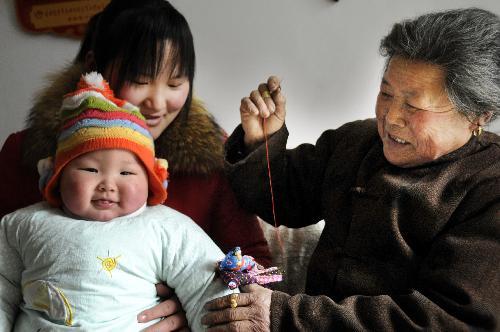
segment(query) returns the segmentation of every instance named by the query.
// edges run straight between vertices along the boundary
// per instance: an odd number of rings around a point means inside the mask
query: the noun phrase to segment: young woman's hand
[[[138,322],[144,323],[156,319],[161,318],[161,321],[148,327],[144,332],[156,332],[185,331],[190,331],[187,321],[185,312],[183,311],[182,307],[173,290],[164,284],[157,284],[156,287],[158,295],[165,300],[153,307],[142,312],[137,316]]]
[[[246,145],[250,149],[256,145],[264,141],[265,135],[271,135],[280,129],[284,125],[286,111],[285,107],[286,99],[282,93],[279,78],[275,76],[269,76],[267,83],[263,83],[258,86],[258,90],[252,91],[248,97],[244,97],[241,101],[240,109],[241,121],[244,132],[245,132],[244,141]],[[265,131],[264,133],[263,120],[265,119]]]
[[[270,331],[270,308],[272,291],[257,284],[253,284],[241,287],[242,293],[237,293],[221,297],[208,302],[204,307],[209,311],[202,319],[202,324],[209,326],[206,332],[244,331],[265,332]],[[232,307],[235,303],[237,307]]]

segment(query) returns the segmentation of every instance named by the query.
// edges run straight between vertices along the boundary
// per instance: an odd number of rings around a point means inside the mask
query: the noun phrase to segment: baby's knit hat
[[[148,173],[149,187],[148,205],[155,205],[163,203],[167,197],[166,189],[168,173],[167,169],[168,165],[166,159],[155,159],[154,140],[150,133],[144,118],[137,107],[123,100],[116,98],[108,84],[98,72],[82,75],[76,91],[65,94],[61,109],[61,120],[62,126],[59,134],[54,162],[49,158],[41,160],[38,164],[38,170],[40,174],[40,188],[45,199],[53,206],[60,206],[62,202],[58,191],[60,174],[65,165],[82,154],[103,149],[123,149],[134,153],[143,164]]]

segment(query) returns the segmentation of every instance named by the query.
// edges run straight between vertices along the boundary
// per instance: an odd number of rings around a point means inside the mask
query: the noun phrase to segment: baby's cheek
[[[92,196],[81,186],[76,185],[72,186],[65,186],[65,189],[61,193],[61,198],[64,205],[68,210],[74,214],[78,215],[82,215],[86,208],[90,202]]]
[[[60,190],[63,200],[69,201],[73,201],[75,197],[80,197],[83,195],[84,191],[82,190],[82,186],[80,181],[76,181],[71,178],[68,179],[67,180],[60,184],[59,190]]]
[[[122,206],[126,208],[135,209],[140,207],[146,203],[148,198],[149,191],[147,185],[142,184],[140,185],[133,185],[127,188],[125,192],[121,194]]]

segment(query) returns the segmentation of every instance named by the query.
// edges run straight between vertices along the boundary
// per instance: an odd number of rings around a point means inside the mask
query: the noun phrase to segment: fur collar
[[[169,163],[169,170],[171,174],[179,173],[205,175],[215,171],[223,170],[224,142],[226,135],[223,129],[218,125],[213,117],[199,100],[194,99],[187,119],[180,115],[162,134],[155,142],[156,152],[157,157],[166,158]],[[29,113],[27,120],[27,131],[22,150],[23,154],[23,163],[29,167],[36,169],[36,165],[39,160],[55,153],[57,137],[60,124],[60,108],[63,95],[73,90],[84,70],[80,64],[71,64],[62,71],[49,77],[48,85],[36,95],[34,104]]]

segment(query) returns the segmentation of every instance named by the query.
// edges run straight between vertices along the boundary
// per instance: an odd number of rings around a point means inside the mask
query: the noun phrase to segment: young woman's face
[[[382,80],[376,106],[376,113],[378,124],[378,131],[383,143],[384,155],[389,162],[400,167],[409,167],[419,165],[434,160],[463,146],[470,138],[474,125],[464,116],[457,111],[451,103],[445,90],[443,70],[437,66],[421,62],[414,62],[395,56],[390,62]]]
[[[146,77],[140,78],[134,82],[125,82],[118,96],[139,107],[141,112],[144,117],[154,139],[158,138],[161,134],[172,122],[177,116],[186,102],[189,93],[190,85],[188,77],[177,75],[174,69],[172,76],[170,70],[164,70],[154,80]],[[170,64],[166,63],[162,68],[170,68]],[[166,62],[168,62],[168,54],[165,55]],[[169,52],[166,48],[165,52]]]
[[[127,150],[115,149],[106,149],[87,153],[74,159],[65,166],[61,174],[60,187],[61,196],[64,207],[73,214],[85,219],[103,221],[107,221],[136,211],[146,203],[148,196],[148,176],[144,167],[134,154]]]

